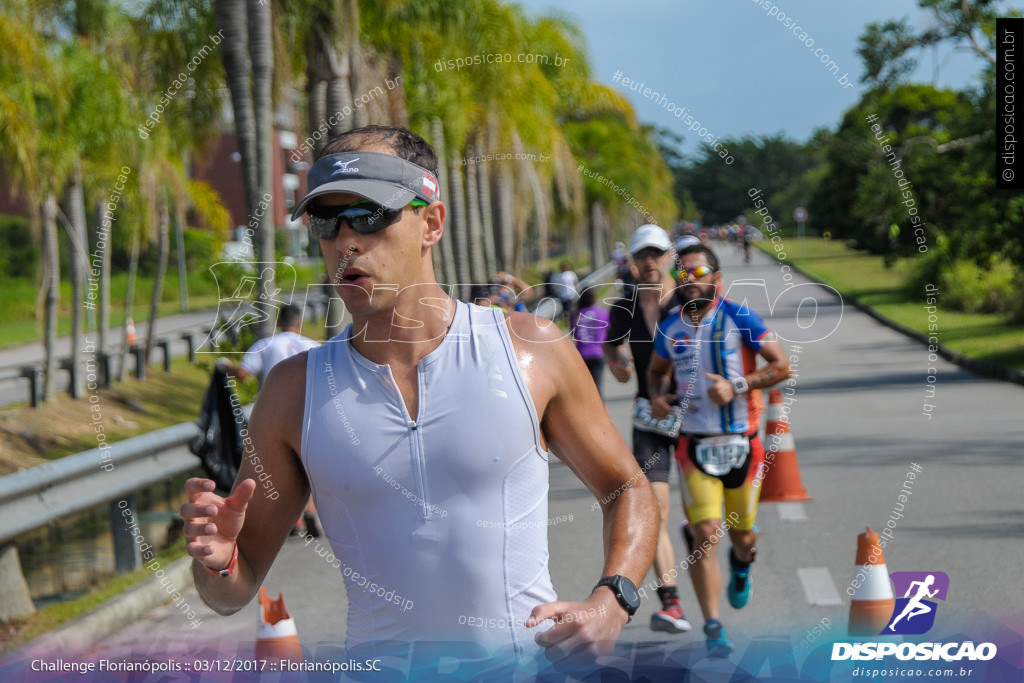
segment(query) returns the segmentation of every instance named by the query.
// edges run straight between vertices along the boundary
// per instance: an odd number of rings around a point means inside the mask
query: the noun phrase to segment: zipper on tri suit
[[[425,521],[430,521],[432,517],[430,507],[427,502],[426,477],[422,438],[416,421],[410,419],[408,423],[412,445],[414,472],[419,498],[418,504],[420,508],[421,517]]]
[[[430,521],[432,517],[430,507],[427,501],[426,466],[421,431],[417,422],[409,412],[390,367],[387,367],[387,373],[397,401],[408,430],[412,449],[412,472],[417,495],[419,499],[416,503],[420,510],[420,514],[423,521]],[[417,378],[420,400],[423,400],[424,391],[419,376],[420,372],[417,368]]]

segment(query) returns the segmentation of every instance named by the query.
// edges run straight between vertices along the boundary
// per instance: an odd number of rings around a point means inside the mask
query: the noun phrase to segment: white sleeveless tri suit
[[[322,525],[340,565],[348,594],[347,648],[374,641],[468,641],[490,647],[513,646],[518,653],[534,652],[534,630],[521,626],[536,605],[557,599],[549,576],[547,531],[548,455],[541,446],[538,419],[518,363],[503,312],[459,302],[446,339],[418,364],[419,415],[410,417],[388,366],[375,364],[359,354],[347,340],[352,328],[308,353],[301,459],[307,472]]]

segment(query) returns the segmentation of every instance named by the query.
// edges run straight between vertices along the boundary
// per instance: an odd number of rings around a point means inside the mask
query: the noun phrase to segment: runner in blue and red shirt
[[[658,420],[676,409],[683,415],[676,455],[684,485],[684,506],[688,521],[683,533],[691,552],[690,575],[706,622],[704,628],[709,651],[716,656],[726,656],[733,649],[719,620],[720,571],[714,548],[722,529],[723,505],[732,547],[730,551],[731,578],[728,589],[729,602],[736,610],[748,604],[751,586],[749,571],[756,553],[757,534],[754,530],[759,486],[753,485],[761,470],[765,454],[758,435],[760,402],[758,389],[774,385],[789,376],[790,364],[780,343],[755,312],[721,296],[722,276],[716,255],[700,243],[680,250],[678,260],[677,312],[660,323],[648,375],[652,416]],[[673,369],[677,395],[666,395],[669,376]],[[758,370],[757,355],[769,362]],[[694,553],[694,548],[711,550]]]

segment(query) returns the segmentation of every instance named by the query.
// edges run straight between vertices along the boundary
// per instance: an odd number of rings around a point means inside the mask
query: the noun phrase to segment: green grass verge
[[[13,620],[0,629],[0,655],[4,655],[22,647],[44,634],[81,615],[126,591],[130,588],[153,576],[152,571],[144,567],[133,572],[114,576],[101,582],[87,593],[75,599],[50,605],[27,617]],[[185,542],[183,537],[179,537],[176,541],[155,556],[160,566],[165,566],[185,556]]]
[[[38,284],[32,280],[11,278],[0,282],[0,303],[3,307],[3,321],[0,325],[0,348],[43,340],[43,331]],[[189,310],[196,311],[216,308],[219,300],[215,282],[208,271],[188,273],[187,282]],[[127,273],[119,272],[111,275],[111,329],[120,328],[124,322],[124,303],[127,286]],[[165,316],[183,312],[180,298],[179,279],[176,271],[170,270],[167,274],[161,295],[158,315]],[[131,317],[136,324],[148,320],[150,299],[153,289],[153,277],[137,277]],[[70,335],[71,329],[71,284],[62,280],[60,288],[60,302],[58,312],[58,336]],[[315,282],[315,264],[294,265],[297,274],[296,295],[301,296],[306,283]],[[98,326],[98,311],[93,312]],[[115,335],[114,340],[119,342],[119,337]]]
[[[919,332],[928,333],[929,313],[925,308],[925,292],[913,293],[907,291],[912,259],[899,259],[890,270],[885,268],[881,257],[852,249],[840,242],[807,237],[802,243],[790,237],[785,243],[787,260],[821,282],[831,285],[845,296],[851,296],[893,321]],[[940,307],[936,313],[940,342],[955,351],[976,359],[1024,371],[1024,326],[1011,324],[1008,315],[985,313],[969,313]],[[774,256],[770,241],[754,243],[759,249]]]
[[[4,306],[4,321],[0,326],[0,348],[42,340],[41,303],[37,283],[22,279],[11,279],[0,283],[0,300]],[[189,310],[199,310],[216,307],[218,300],[215,287],[201,272],[188,276]],[[122,327],[124,320],[124,295],[127,283],[127,274],[119,273],[111,277],[111,328]],[[132,310],[132,317],[137,324],[147,319],[149,314],[149,301],[153,288],[153,278],[138,278]],[[168,275],[163,288],[159,310],[161,316],[182,312],[177,274]],[[58,312],[58,336],[70,335],[71,330],[71,285],[67,282],[62,282]],[[98,325],[98,311],[93,312]]]

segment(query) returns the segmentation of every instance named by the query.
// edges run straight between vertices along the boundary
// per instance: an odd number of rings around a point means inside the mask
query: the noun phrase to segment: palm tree
[[[127,358],[131,346],[129,335],[128,321],[132,318],[132,313],[139,260],[141,237],[135,229],[130,236],[129,257],[129,266],[123,307],[125,324],[122,335],[120,356],[116,376],[117,381],[122,382],[126,378]],[[138,368],[139,372],[143,372],[145,368]]]
[[[64,41],[62,59],[68,68],[75,115],[67,121],[67,131],[77,155],[64,194],[65,211],[61,218],[68,233],[72,287],[72,358],[76,364],[83,338],[82,307],[89,306],[90,320],[94,305],[83,297],[86,272],[92,272],[88,256],[90,242],[85,208],[87,195],[93,195],[97,227],[103,222],[106,204],[126,150],[123,144],[132,125],[123,92],[121,45],[122,27],[118,10],[107,0],[77,0],[69,4],[54,4],[41,9],[52,23],[61,26],[76,38],[73,42]],[[102,250],[98,260],[100,279],[98,284],[99,332],[98,353],[108,349],[110,291],[109,284],[111,247]],[[78,371],[72,374],[74,397],[82,394]]]
[[[472,273],[470,261],[470,239],[465,192],[464,176],[461,167],[457,161],[449,160],[448,165],[449,198],[451,235],[455,256],[456,283],[463,287],[472,282]]]
[[[441,281],[453,285],[459,282],[455,269],[456,260],[453,240],[450,234],[446,234],[440,243],[440,249],[433,249],[433,257],[435,261],[435,270]],[[438,180],[441,186],[447,192],[451,191],[448,175],[448,170],[443,160],[446,158],[446,150],[443,124],[440,118],[434,117],[431,121],[431,136],[435,152],[439,157],[438,172]],[[437,265],[440,260],[440,269]]]
[[[483,224],[482,220],[478,166],[475,162],[465,164],[466,212],[467,232],[469,243],[470,270],[472,282],[479,283],[487,282],[490,278],[486,265],[486,258],[484,252]],[[474,144],[466,148],[470,158],[474,159],[480,156],[481,149]]]
[[[273,47],[270,24],[270,6],[263,0],[214,0],[214,12],[217,25],[223,35],[220,47],[226,80],[231,94],[232,111],[243,176],[243,185],[249,219],[259,221],[257,242],[260,260],[267,263],[274,262],[274,230],[273,213],[270,207],[262,211],[262,218],[255,217],[262,201],[272,187],[273,115],[270,96],[273,70]],[[273,291],[273,268],[261,268],[261,291]],[[257,334],[261,337],[273,335],[274,320],[268,318],[259,322]]]
[[[174,209],[181,305],[184,311],[188,309],[187,284],[183,234],[189,203],[203,218],[206,226],[222,231],[229,221],[218,198],[207,185],[188,181],[188,160],[194,152],[200,152],[214,140],[217,119],[222,103],[219,93],[224,77],[215,59],[205,59],[189,74],[186,92],[168,104],[159,126],[149,132],[140,162],[145,168],[139,177],[156,185],[146,192],[146,223],[154,226],[157,245],[157,269],[150,301],[148,330],[145,342],[145,363],[150,363],[168,258],[170,211]],[[137,52],[134,90],[139,93],[147,106],[152,107],[167,83],[176,81],[182,65],[197,55],[209,55],[212,42],[223,41],[215,32],[215,22],[207,0],[151,0],[133,22],[138,39],[132,46]]]
[[[485,272],[491,277],[501,268],[497,266],[493,210],[489,165],[485,162],[478,166],[477,171],[478,176],[477,182],[479,197],[479,209],[482,233],[482,246]],[[477,148],[481,153],[485,149]],[[488,133],[490,130],[490,124],[488,124]]]
[[[72,395],[77,397],[83,394],[82,376],[77,367],[84,339],[82,309],[92,310],[92,305],[85,297],[86,274],[91,271],[88,254],[90,250],[84,196],[104,197],[99,203],[106,206],[128,148],[133,119],[126,105],[121,70],[123,66],[116,50],[103,43],[117,16],[103,0],[84,1],[75,13],[55,20],[71,24],[77,39],[64,47],[61,57],[67,71],[70,91],[69,105],[75,114],[67,120],[63,131],[70,137],[69,150],[74,157],[64,190],[64,211],[59,215],[68,235],[70,272],[72,284],[72,305],[71,356],[74,369],[72,373]],[[105,351],[107,325],[109,321],[109,243],[99,260],[105,282],[100,303],[101,338],[98,351]]]
[[[373,54],[366,55],[360,40],[360,9],[358,0],[314,0],[299,7],[302,17],[299,24],[299,44],[303,52],[295,56],[305,61],[305,77],[307,101],[307,121],[310,134],[318,131],[312,150],[314,157],[329,138],[370,122],[372,108],[366,107],[354,108],[354,97],[364,93],[372,80],[367,72],[373,63]],[[322,134],[326,122],[328,135]],[[377,106],[387,106],[386,101]]]
[[[514,181],[511,168],[507,165],[500,165],[494,180],[495,189],[494,193],[495,215],[496,219],[494,225],[497,236],[498,256],[498,264],[500,269],[505,271],[518,272],[518,268],[514,264],[515,238],[514,199]]]
[[[263,206],[263,212],[257,212],[254,204],[250,205],[250,220],[260,221],[257,230],[260,260],[265,263],[275,262],[275,227],[273,207],[273,166],[274,138],[273,105],[271,94],[274,65],[271,19],[271,5],[265,0],[248,0],[249,26],[249,51],[252,74],[252,95],[256,135],[257,187],[258,203]],[[269,293],[274,291],[274,268],[261,268],[261,293]],[[274,335],[276,321],[268,316],[258,322],[258,333],[261,338]]]
[[[580,29],[557,17],[528,18],[519,6],[492,0],[468,0],[456,4],[445,0],[383,0],[362,3],[362,43],[387,56],[389,63],[404,65],[404,84],[410,124],[414,130],[428,131],[439,157],[450,215],[446,243],[456,256],[453,260],[443,247],[435,256],[438,275],[446,278],[453,269],[459,282],[481,278],[497,267],[516,271],[522,266],[526,240],[536,240],[539,258],[547,259],[550,240],[558,239],[581,251],[588,241],[596,261],[605,247],[590,220],[591,190],[576,169],[583,154],[603,160],[596,166],[612,167],[614,155],[599,148],[582,148],[570,137],[571,127],[610,112],[627,123],[628,141],[647,140],[636,124],[632,109],[622,95],[593,82]],[[639,181],[634,195],[653,211],[672,210],[671,187],[656,151],[650,168],[631,168]],[[444,68],[442,60],[454,55],[472,55],[496,51],[495,45],[503,52],[547,54],[552,63],[479,63],[457,70]],[[456,160],[483,152],[505,152],[544,155],[544,161],[522,159],[465,166]],[[632,218],[633,210],[617,206],[613,220]],[[354,73],[363,73],[361,65],[349,64]]]
[[[0,21],[0,44],[4,45],[0,67],[0,122],[17,136],[7,135],[0,148],[7,167],[32,208],[30,219],[33,230],[41,235],[43,276],[40,290],[44,346],[43,399],[49,401],[54,398],[57,366],[55,352],[59,298],[58,194],[75,163],[74,139],[68,134],[69,102],[68,74],[45,46],[45,38],[54,29],[24,3],[12,1]]]
[[[44,378],[42,390],[43,400],[52,401],[55,395],[56,356],[55,352],[59,298],[59,258],[56,222],[58,210],[55,195],[50,190],[46,195],[41,211],[43,232],[42,249],[44,274],[42,291],[44,299]]]
[[[72,304],[71,355],[72,367],[70,388],[72,397],[77,398],[83,394],[84,383],[82,374],[79,370],[79,360],[81,344],[84,337],[82,314],[85,302],[85,286],[88,249],[81,160],[76,162],[64,191],[66,226],[69,239],[69,258],[72,286]]]
[[[159,303],[162,295],[164,280],[168,263],[169,249],[169,228],[170,218],[167,193],[163,193],[160,199],[160,205],[157,223],[158,250],[157,265],[150,302],[147,330],[143,357],[148,365],[152,356],[152,351],[156,335],[156,324],[158,316]]]

